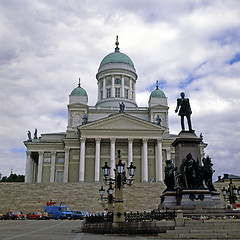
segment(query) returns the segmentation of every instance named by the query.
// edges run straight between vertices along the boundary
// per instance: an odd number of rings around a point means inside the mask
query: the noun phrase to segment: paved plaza
[[[78,220],[41,220],[37,221],[33,220],[4,220],[0,222],[0,240],[43,240],[41,239],[48,240],[108,240],[131,240],[136,239],[143,240],[147,238],[141,236],[113,235],[90,234],[88,233],[75,233],[71,230],[75,230],[81,226],[82,221]]]

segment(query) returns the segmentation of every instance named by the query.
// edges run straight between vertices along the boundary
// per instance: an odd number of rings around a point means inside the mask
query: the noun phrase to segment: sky
[[[176,100],[182,90],[190,100],[192,111],[192,126],[198,136],[202,132],[204,140],[208,145],[204,152],[211,157],[215,169],[214,178],[225,173],[240,175],[240,0],[184,0],[180,1],[166,0],[101,0],[97,1],[83,0],[34,0],[0,0],[0,165],[0,172],[7,177],[11,171],[18,174],[25,174],[26,148],[22,142],[27,139],[28,129],[34,134],[34,129],[38,128],[38,134],[67,131],[67,107],[70,92],[78,85],[78,78],[81,77],[81,86],[87,91],[90,107],[97,103],[97,83],[96,76],[101,60],[108,54],[114,51],[116,36],[118,34],[120,51],[128,55],[132,60],[138,75],[136,99],[138,106],[148,106],[149,97],[158,79],[160,88],[168,98],[170,134],[178,134],[181,130],[179,117],[175,112]]]

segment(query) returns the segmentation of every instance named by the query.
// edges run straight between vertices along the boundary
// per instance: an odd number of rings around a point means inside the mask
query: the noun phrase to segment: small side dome
[[[72,91],[70,95],[81,96],[87,96],[87,94],[85,90],[81,87],[78,87],[76,88]]]
[[[80,78],[79,81],[78,87],[73,90],[70,95],[73,96],[87,96],[87,92],[81,87],[80,82]]]
[[[158,88],[158,87],[151,93],[150,98],[154,97],[155,98],[166,98],[166,97],[163,91],[159,89]]]

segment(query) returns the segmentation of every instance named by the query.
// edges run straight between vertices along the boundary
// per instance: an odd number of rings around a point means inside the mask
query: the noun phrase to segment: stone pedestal
[[[185,131],[181,131],[178,136],[172,144],[175,148],[175,166],[177,167],[177,171],[180,173],[181,173],[183,169],[182,168],[183,163],[185,160],[188,153],[191,153],[193,159],[197,160],[198,158],[199,162],[201,162],[200,143],[202,140],[201,138],[197,137],[195,133],[193,132]]]
[[[224,208],[224,204],[222,202],[220,198],[220,193],[219,193],[215,191],[210,191],[207,189],[184,189],[178,193],[178,195],[176,191],[166,191],[161,197],[164,201],[159,205],[159,209],[180,209],[185,210],[198,209],[209,209],[220,208]]]

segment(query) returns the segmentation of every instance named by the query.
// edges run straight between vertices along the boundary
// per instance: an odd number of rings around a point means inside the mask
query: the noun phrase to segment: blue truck
[[[44,210],[45,212],[46,210],[48,214],[48,218],[59,219],[72,219],[73,215],[73,214],[70,207],[68,206],[61,206],[49,205],[51,206],[46,206]]]

